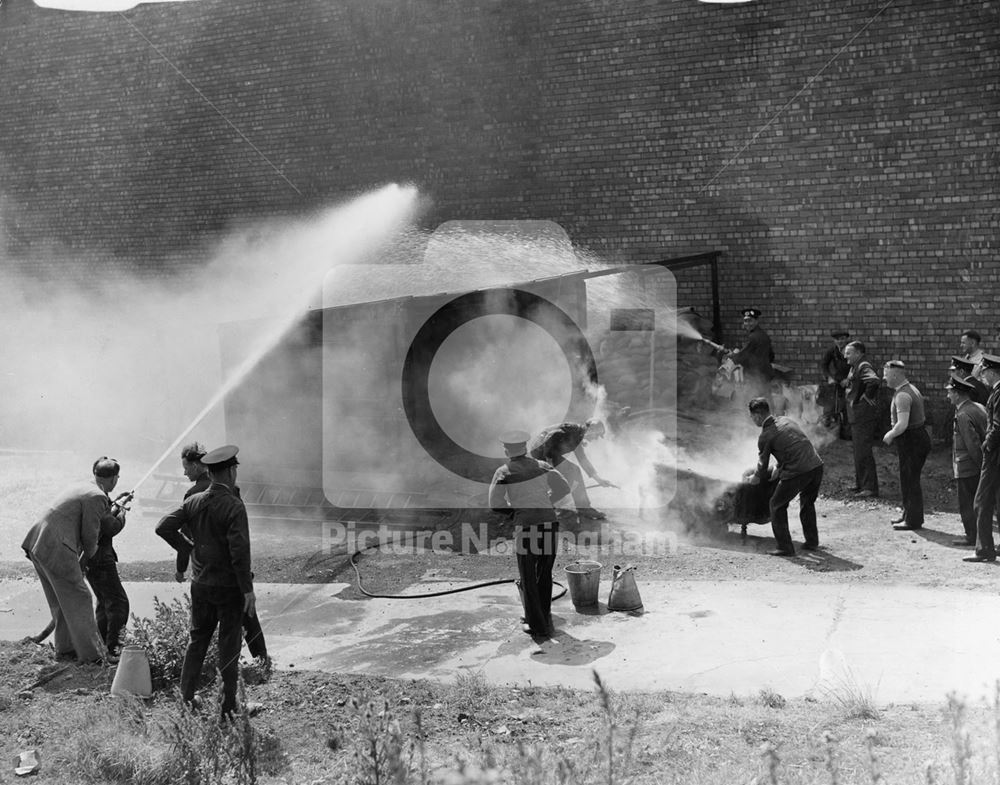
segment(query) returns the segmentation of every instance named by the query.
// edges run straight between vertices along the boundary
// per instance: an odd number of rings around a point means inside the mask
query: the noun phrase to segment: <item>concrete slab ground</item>
[[[851,686],[870,691],[878,703],[941,701],[951,690],[972,699],[992,696],[1000,670],[1000,597],[965,592],[904,587],[801,585],[773,582],[646,582],[639,582],[645,613],[639,616],[607,611],[603,602],[589,614],[577,612],[567,596],[553,603],[556,639],[539,645],[520,631],[518,598],[513,584],[424,599],[341,599],[347,584],[257,584],[259,608],[270,651],[279,669],[307,669],[450,681],[463,671],[482,671],[491,683],[553,685],[591,689],[593,668],[616,690],[659,690],[746,695],[767,687],[787,697],[814,695]],[[34,580],[0,582],[0,637],[13,641],[40,631],[49,618],[40,586]],[[186,584],[144,582],[125,584],[135,614],[151,616],[154,595],[165,601],[182,595]],[[418,594],[462,586],[425,580],[407,593]],[[603,601],[609,588],[606,581],[600,589]]]

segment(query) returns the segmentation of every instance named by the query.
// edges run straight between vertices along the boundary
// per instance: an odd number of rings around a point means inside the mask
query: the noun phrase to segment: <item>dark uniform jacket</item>
[[[757,474],[763,482],[767,480],[770,458],[773,454],[778,464],[779,480],[790,479],[822,466],[823,462],[809,439],[794,421],[784,416],[770,416],[762,423],[762,431],[758,440],[759,456]]]
[[[765,380],[770,380],[773,375],[772,363],[775,358],[770,339],[766,332],[759,327],[754,327],[747,335],[746,343],[742,349],[731,354],[730,359],[743,367],[744,371]]]
[[[979,476],[983,459],[982,444],[987,424],[986,407],[967,399],[959,402],[954,416],[953,451],[953,472],[955,478]]]
[[[193,582],[213,586],[238,586],[243,594],[253,592],[248,518],[244,504],[233,490],[221,483],[212,483],[206,492],[193,494],[184,501],[181,507],[164,517],[157,528],[157,533],[179,552],[186,549],[191,553],[193,566]],[[190,541],[182,534],[185,530],[190,533]]]
[[[516,525],[527,525],[554,521],[556,517],[553,504],[569,494],[571,489],[565,478],[549,464],[527,456],[519,456],[508,459],[507,463],[497,469],[492,479],[489,491],[489,505],[495,512],[512,512]]]
[[[113,538],[122,531],[125,525],[124,512],[121,518],[109,512],[101,516],[97,551],[91,559],[88,566],[107,566],[117,562],[118,558],[113,546]]]
[[[848,377],[849,383],[847,395],[849,419],[852,423],[861,423],[877,419],[878,413],[878,397],[881,381],[870,362],[864,356],[851,370]]]
[[[835,382],[839,383],[848,377],[850,369],[850,365],[837,346],[832,346],[826,351],[820,363],[820,368],[822,375],[821,383],[827,383],[828,378],[833,378]]]
[[[175,568],[177,573],[185,573],[188,567],[193,544],[190,533],[186,528],[182,528],[180,532],[187,542],[187,548],[177,548],[176,564]],[[186,500],[195,494],[200,493],[208,489],[211,483],[210,478],[207,471],[200,475],[195,481],[184,493],[183,499]],[[162,521],[156,526],[156,534],[167,539],[161,531]],[[237,496],[240,496],[237,488]]]
[[[992,387],[986,406],[987,412],[987,428],[983,443],[984,459],[992,461],[994,465],[1000,463],[1000,381]]]

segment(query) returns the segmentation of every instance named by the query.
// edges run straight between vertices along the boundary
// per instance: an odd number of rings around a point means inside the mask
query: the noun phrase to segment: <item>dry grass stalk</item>
[[[824,764],[830,778],[831,785],[840,785],[840,773],[837,759],[838,745],[838,740],[833,733],[827,731],[823,733],[824,747]]]
[[[823,685],[821,689],[825,696],[840,707],[848,718],[870,720],[878,720],[881,716],[876,704],[877,686],[862,685],[850,667],[846,667],[844,671],[829,683]]]
[[[953,693],[948,694],[948,715],[951,723],[953,750],[952,759],[955,785],[972,785],[972,768],[973,754],[970,736],[966,722],[966,707],[964,702]]]
[[[883,785],[884,780],[879,759],[875,749],[878,741],[878,734],[872,730],[868,730],[865,736],[869,773],[870,779],[873,785]]]

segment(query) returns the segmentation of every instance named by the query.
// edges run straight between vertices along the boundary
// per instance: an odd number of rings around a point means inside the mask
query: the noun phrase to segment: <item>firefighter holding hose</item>
[[[519,575],[519,586],[524,613],[524,631],[535,637],[548,638],[554,633],[551,616],[552,570],[556,555],[559,528],[554,504],[570,493],[570,486],[561,474],[550,465],[527,455],[527,443],[530,433],[514,430],[500,435],[507,461],[494,473],[489,490],[489,505],[494,511],[511,514],[515,524],[515,550]]]
[[[54,628],[54,644],[57,659],[75,659],[78,664],[102,663],[109,658],[102,633],[114,632],[112,643],[117,644],[118,636],[128,617],[128,601],[123,589],[116,597],[100,592],[103,582],[93,586],[98,592],[98,606],[104,613],[105,630],[99,629],[85,575],[92,561],[98,557],[103,538],[109,553],[108,585],[115,581],[121,590],[110,542],[112,537],[124,524],[124,512],[114,516],[108,495],[118,483],[120,469],[116,460],[102,456],[92,466],[93,481],[67,488],[52,504],[39,521],[32,526],[22,543],[22,549],[35,567],[49,607]]]

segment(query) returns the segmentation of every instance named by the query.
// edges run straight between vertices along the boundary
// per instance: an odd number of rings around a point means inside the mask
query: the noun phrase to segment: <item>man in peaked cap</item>
[[[996,562],[996,553],[992,527],[994,514],[1000,493],[1000,356],[985,354],[981,361],[981,380],[989,386],[991,391],[986,405],[987,425],[983,441],[983,456],[979,482],[974,501],[977,524],[976,552],[974,556],[966,557],[963,561],[978,562]]]
[[[883,375],[886,383],[894,392],[890,410],[891,416],[891,429],[882,437],[886,447],[896,443],[899,465],[899,477],[903,512],[900,518],[892,521],[893,528],[899,530],[919,530],[924,524],[924,507],[921,480],[921,473],[931,448],[930,437],[925,427],[926,417],[923,397],[917,388],[908,380],[905,364],[900,360],[890,360],[883,366]]]
[[[181,694],[186,702],[193,703],[205,656],[215,628],[219,627],[218,654],[223,683],[222,714],[229,717],[235,707],[239,657],[244,614],[254,615],[256,611],[252,579],[248,518],[244,504],[236,493],[237,460],[238,446],[226,445],[205,454],[200,460],[209,472],[210,484],[206,491],[192,495],[177,509],[162,520],[156,531],[176,549],[191,548],[181,530],[189,532],[193,545],[192,553],[193,573],[191,588],[191,634],[181,673]]]
[[[977,528],[974,501],[979,482],[983,456],[982,443],[986,430],[987,414],[984,406],[971,400],[976,388],[959,374],[953,373],[945,387],[949,401],[955,408],[953,427],[952,454],[953,475],[957,482],[959,511],[966,537],[952,544],[967,546],[975,545]]]
[[[207,490],[211,484],[211,479],[207,468],[202,461],[208,451],[200,442],[194,441],[182,447],[180,456],[184,476],[193,483],[184,493],[185,500],[196,494]],[[265,675],[270,673],[271,664],[259,617],[255,614],[244,614],[243,623],[245,640],[251,657],[258,661],[262,671]],[[176,551],[175,580],[183,583],[189,565],[192,546],[189,531],[181,530],[186,546]],[[156,533],[163,538],[164,533],[161,529],[164,519],[157,525]],[[239,497],[239,488],[234,485],[234,492]]]
[[[835,328],[829,332],[833,342],[825,352],[820,362],[820,395],[822,399],[824,424],[829,427],[840,422],[842,415],[846,413],[846,390],[850,365],[844,356],[844,350],[850,338],[850,332],[845,329]]]
[[[764,395],[768,393],[773,371],[772,365],[774,354],[769,336],[759,325],[761,311],[755,308],[747,308],[742,310],[742,327],[746,334],[746,342],[742,348],[729,354],[729,360],[743,367],[745,382],[753,396]]]
[[[551,465],[527,455],[527,444],[530,433],[513,429],[500,435],[507,461],[495,471],[489,490],[489,506],[495,511],[511,514],[515,525],[515,547],[524,617],[524,630],[534,637],[551,637],[553,630],[551,615],[552,575],[558,540],[558,524],[554,504],[571,493],[569,483]]]
[[[980,404],[985,405],[989,395],[989,387],[980,379],[975,374],[977,364],[966,358],[959,356],[952,356],[949,368],[949,372],[958,374],[966,381],[973,386],[974,390],[972,397],[973,401]]]

